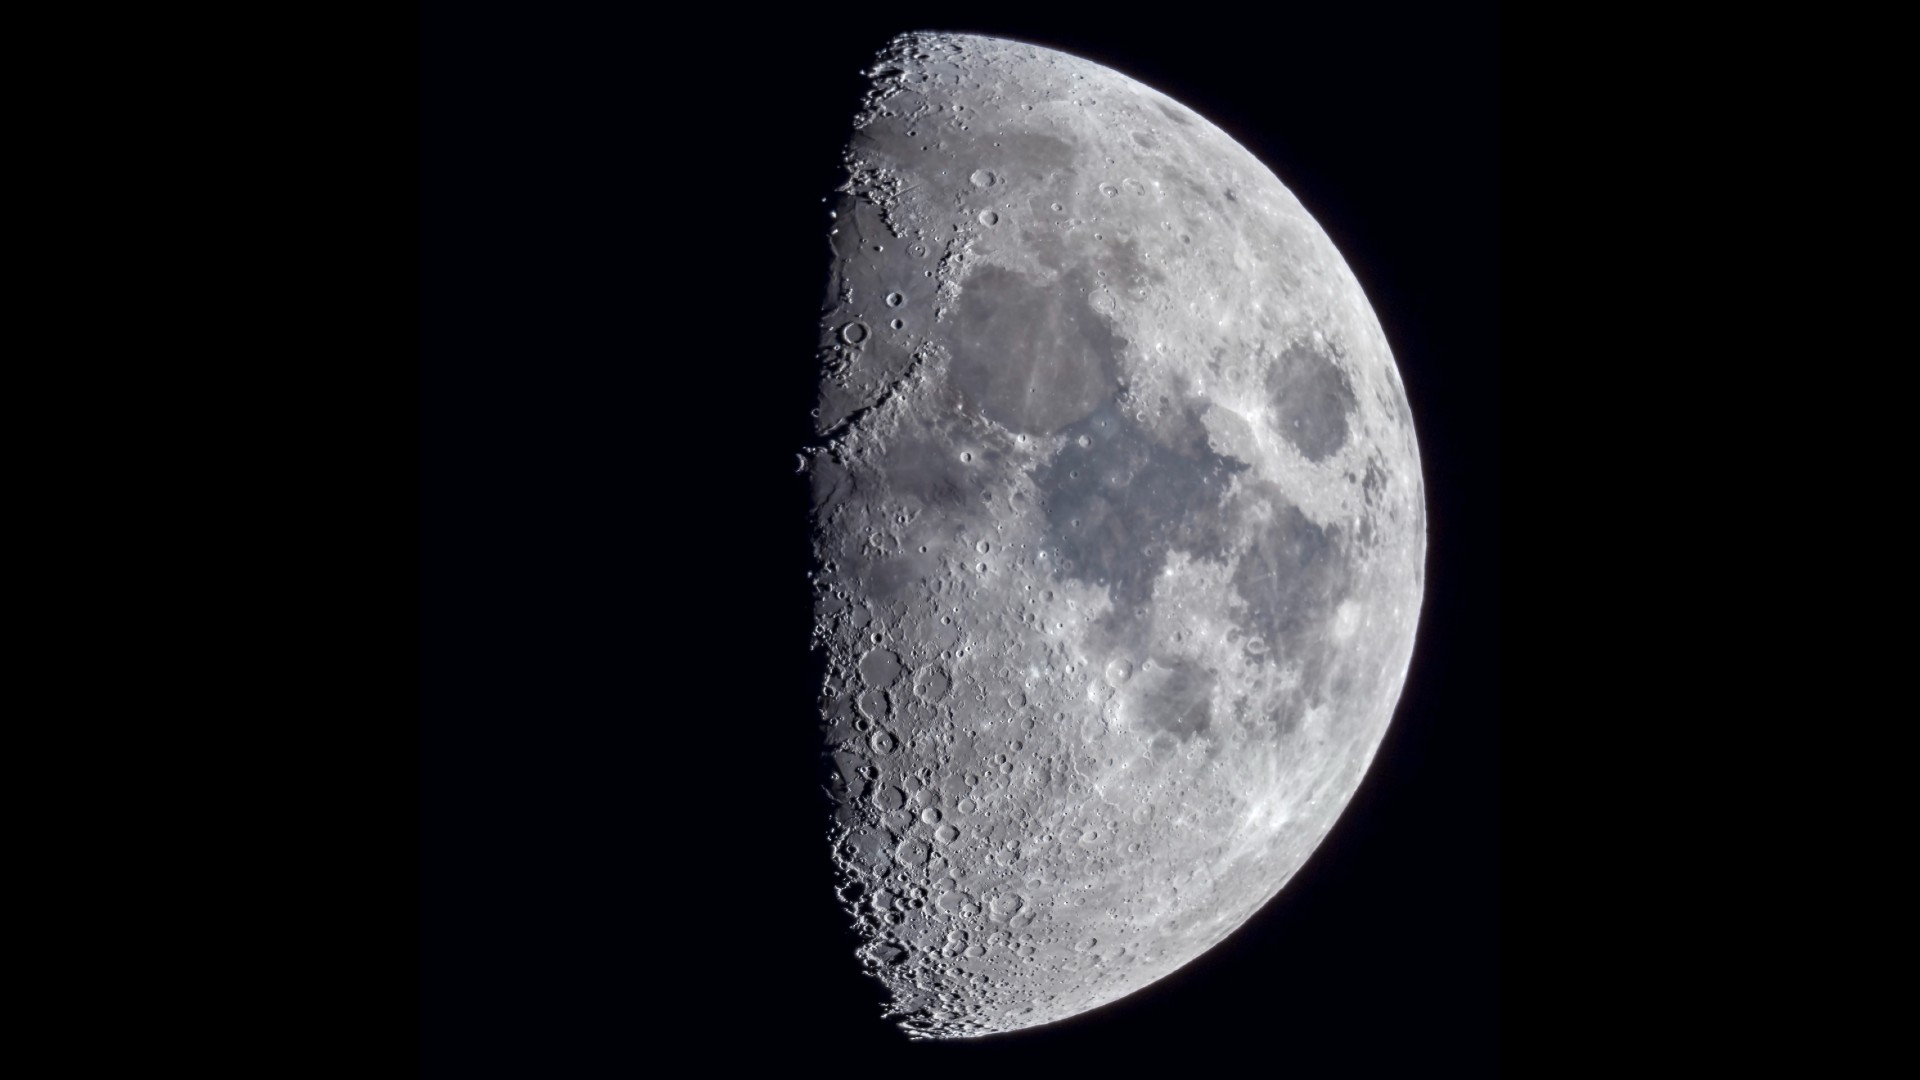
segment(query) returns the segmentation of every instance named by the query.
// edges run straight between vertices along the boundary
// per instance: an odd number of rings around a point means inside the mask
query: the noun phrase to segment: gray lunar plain
[[[1408,403],[1378,319],[1332,242],[1273,174],[1224,132],[1170,98],[1102,66],[1038,46],[981,37],[913,33],[888,44],[870,71],[834,208],[816,440],[802,459],[814,492],[815,644],[828,654],[820,714],[831,760],[831,847],[864,962],[891,995],[887,1010],[914,1037],[972,1036],[1049,1023],[1107,1003],[1173,971],[1228,936],[1287,883],[1327,834],[1376,753],[1405,681],[1422,597],[1425,534],[1421,475]]]

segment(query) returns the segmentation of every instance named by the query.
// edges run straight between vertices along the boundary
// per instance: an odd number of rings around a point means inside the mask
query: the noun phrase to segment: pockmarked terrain
[[[1323,839],[1373,761],[1405,681],[1422,599],[1425,534],[1421,473],[1408,403],[1379,321],[1335,246],[1284,185],[1231,137],[1181,104],[1106,67],[1034,45],[972,36],[916,34],[895,39],[874,62],[832,207],[831,268],[818,342],[822,371],[814,441],[802,458],[814,492],[815,643],[828,657],[819,710],[830,761],[830,850],[864,963],[886,986],[888,1011],[915,1037],[975,1036],[1055,1021],[1111,1001],[1171,972],[1224,938],[1282,889]]]

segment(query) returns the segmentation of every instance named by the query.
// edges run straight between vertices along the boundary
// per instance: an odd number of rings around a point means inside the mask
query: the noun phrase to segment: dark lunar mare
[[[1354,412],[1356,400],[1350,379],[1326,354],[1301,342],[1287,347],[1268,369],[1267,386],[1273,398],[1276,429],[1310,461],[1321,462],[1339,450],[1348,440],[1348,417]],[[1338,347],[1329,341],[1327,350],[1339,356]]]
[[[1234,572],[1235,591],[1247,602],[1243,627],[1266,647],[1252,656],[1257,662],[1299,665],[1303,686],[1319,687],[1336,653],[1327,633],[1335,605],[1352,590],[1353,570],[1337,526],[1318,526],[1275,490],[1270,491],[1275,519],[1252,531],[1253,539]],[[1273,718],[1281,734],[1292,732],[1309,703],[1297,694],[1286,699],[1283,711]]]
[[[1133,641],[1140,637],[1144,609],[1171,550],[1178,549],[1198,558],[1220,561],[1232,540],[1221,507],[1228,482],[1248,465],[1210,450],[1193,422],[1194,436],[1182,447],[1170,447],[1152,439],[1143,428],[1109,401],[1083,420],[1064,429],[1066,444],[1056,457],[1033,472],[1049,527],[1048,539],[1062,561],[1057,570],[1062,576],[1109,589],[1116,605],[1104,629],[1118,640]]]

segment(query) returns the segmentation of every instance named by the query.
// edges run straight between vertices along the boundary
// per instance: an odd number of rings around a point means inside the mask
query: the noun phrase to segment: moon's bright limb
[[[1286,884],[1326,834],[1375,754],[1404,683],[1421,602],[1425,543],[1421,474],[1406,396],[1376,316],[1332,242],[1273,174],[1218,128],[1171,99],[1105,67],[1037,46],[978,37],[916,33],[893,41],[873,65],[835,209],[816,444],[805,462],[815,490],[816,642],[829,656],[821,713],[833,763],[832,847],[865,961],[891,992],[890,1010],[917,1036],[975,1035],[1047,1023],[1108,1002],[1172,971],[1225,937]]]

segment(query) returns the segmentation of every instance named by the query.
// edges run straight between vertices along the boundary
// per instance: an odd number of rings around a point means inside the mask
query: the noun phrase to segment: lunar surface
[[[1373,759],[1404,684],[1422,597],[1425,536],[1421,474],[1408,402],[1378,320],[1335,246],[1278,178],[1224,132],[1170,98],[1107,68],[1038,46],[981,37],[915,33],[892,41],[871,69],[834,198],[815,440],[801,457],[813,492],[815,644],[827,657],[820,698],[840,895],[892,1016],[915,1038],[975,1036],[1057,1021],[1113,1000],[1168,974],[1220,941],[1281,890],[1326,835]]]

